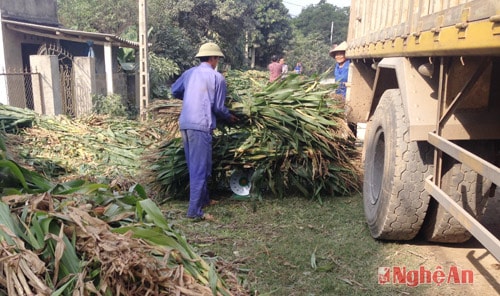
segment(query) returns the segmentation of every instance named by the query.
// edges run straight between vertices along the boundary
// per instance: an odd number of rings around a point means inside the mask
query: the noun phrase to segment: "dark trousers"
[[[212,168],[212,137],[211,133],[194,130],[181,130],[185,155],[189,172],[190,192],[189,206],[187,213],[187,217],[202,217],[204,213],[203,214],[202,208],[209,203],[208,182]]]

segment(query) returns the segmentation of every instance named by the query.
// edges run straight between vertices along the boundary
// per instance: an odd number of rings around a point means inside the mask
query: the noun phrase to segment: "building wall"
[[[11,30],[6,30],[4,25],[3,35],[4,39],[3,42],[5,57],[5,69],[1,70],[5,70],[14,68],[17,69],[21,69],[23,64],[22,61],[21,49],[22,35]]]
[[[3,17],[8,17],[11,19],[18,19],[32,22],[42,24],[51,24],[56,25],[58,24],[57,11],[57,0],[0,0],[0,8]]]
[[[27,34],[22,33],[11,30],[6,29],[4,24],[3,36],[4,38],[3,43],[5,54],[5,69],[12,69],[19,70],[23,68],[22,51],[22,44],[28,44],[41,45],[45,43],[55,42],[52,40],[44,37]]]
[[[25,79],[27,77],[21,74],[29,67],[29,59],[23,63],[23,49],[22,44],[34,44],[35,47],[44,42],[45,38],[37,36],[24,34],[10,30],[5,29],[5,25],[3,28],[3,48],[5,59],[0,64],[0,73],[4,74],[2,79],[5,79],[3,87],[8,88],[4,91],[6,98],[2,98],[4,102],[10,105],[23,108],[32,106],[31,98],[28,98],[25,92]],[[9,76],[5,74],[9,72]],[[11,75],[15,73],[18,75]]]
[[[0,44],[3,48],[0,51],[0,73],[4,73],[21,72],[29,67],[29,55],[36,54],[37,48],[45,43],[50,44],[57,44],[62,48],[71,53],[74,57],[81,56],[86,57],[88,53],[88,46],[87,41],[77,42],[63,40],[59,40],[18,32],[7,28],[7,25],[0,24]],[[59,26],[57,15],[57,0],[0,0],[0,20],[4,18],[26,22],[57,27]],[[0,103],[13,103],[22,107],[27,107],[31,108],[31,104],[24,104],[30,99],[28,98],[19,102],[9,102],[9,97],[23,98],[24,88],[14,89],[10,85],[22,85],[22,83],[13,83],[13,79],[23,79],[16,76],[15,78],[7,78],[7,75],[2,75],[0,83]],[[107,95],[106,85],[104,49],[103,45],[94,45],[95,63],[94,73],[97,80],[97,86],[95,90],[97,94]],[[119,65],[117,59],[118,47],[112,47],[113,91],[126,100],[130,90],[127,86],[127,78],[125,73],[119,73]],[[30,69],[37,72],[40,70],[34,69]]]
[[[120,95],[123,101],[130,100],[128,92],[129,92],[128,85],[127,86],[128,81],[126,73],[120,72],[121,73],[113,72],[113,85],[114,93]],[[106,96],[107,94],[106,81],[106,77],[105,73],[97,73],[96,76],[96,93],[99,95]]]

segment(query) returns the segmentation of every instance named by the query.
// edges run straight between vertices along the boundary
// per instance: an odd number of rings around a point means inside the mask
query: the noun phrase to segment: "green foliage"
[[[173,61],[183,70],[193,66],[196,61],[194,57],[199,46],[208,40],[217,42],[223,49],[226,57],[225,62],[233,67],[241,67],[244,62],[244,48],[245,34],[241,33],[252,28],[255,22],[253,18],[256,2],[245,0],[236,0],[232,1],[216,0],[197,1],[193,0],[176,1],[170,0],[148,0],[148,26],[152,29],[152,33],[148,36],[152,45],[151,50],[159,56],[167,58]],[[137,30],[137,2],[133,0],[93,0],[89,1],[79,0],[58,0],[58,10],[60,22],[66,27],[89,31],[96,31],[115,34],[131,40],[137,40],[128,34]]]
[[[57,0],[58,14],[60,22],[69,28],[95,32],[100,32],[120,35],[130,27],[137,24],[137,16],[138,6],[137,1],[133,0],[84,0]]]
[[[340,8],[334,5],[325,2],[325,1],[321,1],[316,5],[310,5],[301,11],[303,12],[292,20],[294,27],[305,36],[308,36],[312,34],[321,36],[322,40],[325,44],[339,44],[347,39],[347,31],[349,20],[349,7],[344,7]],[[333,28],[332,43],[330,43],[332,21],[333,23]]]
[[[159,56],[154,53],[149,53],[150,75],[150,79],[151,87],[153,94],[156,98],[167,98],[169,89],[166,84],[169,80],[180,73],[180,69],[175,63],[175,62],[167,58]]]
[[[115,185],[100,184],[77,180],[54,184],[34,172],[25,169],[7,157],[5,141],[0,133],[0,226],[0,255],[3,259],[0,268],[5,271],[0,277],[0,294],[39,295],[55,295],[94,294],[97,290],[106,296],[125,288],[143,294],[153,286],[160,295],[171,295],[179,286],[197,295],[206,294],[207,289],[214,295],[232,295],[216,269],[195,252],[185,237],[171,226],[155,203],[147,197],[145,189],[137,183],[126,190]],[[121,260],[119,253],[125,250],[134,259],[116,263],[120,271],[110,262]],[[178,276],[190,283],[188,287],[184,287],[175,280]],[[115,295],[128,295],[121,292]],[[118,275],[123,281],[117,279]]]
[[[349,7],[340,8],[321,0],[317,5],[310,5],[302,10],[301,14],[292,19],[294,30],[294,35],[293,40],[286,50],[286,59],[289,66],[289,70],[293,69],[297,62],[302,62],[304,73],[310,75],[319,73],[323,73],[333,68],[334,61],[329,55],[329,51],[331,47],[330,37],[332,37],[332,43],[340,43],[346,40],[347,36],[347,29],[349,17]],[[331,36],[331,27],[334,22],[333,35]]]
[[[48,191],[52,186],[51,182],[42,176],[35,172],[30,171],[19,165],[8,157],[3,135],[0,132],[0,197],[9,194],[36,193]]]
[[[124,287],[122,281],[116,281],[115,267],[109,263],[109,252],[114,253],[123,251],[120,242],[125,242],[127,253],[137,253],[131,256],[140,261],[118,263],[121,277],[130,277],[125,280],[128,289],[147,289],[152,285],[158,285],[157,289],[166,295],[170,291],[169,281],[174,281],[174,277],[164,273],[160,279],[154,276],[158,271],[175,270],[182,266],[178,271],[184,279],[189,278],[194,285],[188,288],[197,291],[206,286],[215,295],[231,295],[220,276],[188,243],[185,237],[170,225],[154,202],[147,198],[144,188],[137,183],[128,190],[120,190],[104,184],[95,184],[77,180],[59,184],[39,195],[6,195],[0,203],[0,239],[3,243],[0,249],[0,254],[8,261],[7,255],[16,258],[16,266],[20,267],[14,280],[10,274],[1,277],[0,292],[14,293],[14,288],[22,295],[40,294],[47,295],[68,295],[84,291],[91,293],[98,290],[108,296]],[[29,278],[29,286],[27,281],[18,282],[16,277]],[[110,258],[118,261],[122,260],[118,258]],[[126,295],[121,292],[115,295]],[[133,275],[135,269],[139,272]]]
[[[303,74],[310,75],[318,73],[326,73],[329,69],[331,70],[334,64],[334,60],[328,54],[330,48],[329,45],[324,42],[322,36],[316,33],[305,36],[299,32],[295,32],[294,38],[288,51],[287,49],[286,60],[290,71],[292,71],[297,62],[301,62],[303,67]]]
[[[129,73],[133,73],[137,70],[136,59],[135,55],[136,49],[132,48],[119,47],[117,54],[117,59],[120,65],[123,70]],[[124,39],[129,40],[138,41],[137,27],[129,27],[126,32],[122,35]],[[151,28],[148,32],[148,37],[151,30]]]
[[[213,41],[219,44],[225,54],[225,63],[230,64],[234,67],[241,67],[244,61],[244,30],[250,28],[254,22],[252,17],[255,6],[255,1],[241,0],[228,1],[216,0],[197,1],[191,0],[175,1],[154,2],[150,4],[150,23],[156,23],[153,39],[159,43],[155,47],[155,52],[164,51],[175,54],[169,55],[184,70],[192,66],[196,52],[201,44],[209,40]]]
[[[123,117],[114,117],[91,114],[87,116],[72,119],[64,116],[53,117],[49,116],[38,116],[34,117],[32,128],[20,132],[22,143],[16,145],[15,153],[24,158],[26,162],[38,172],[49,177],[60,177],[64,173],[75,174],[79,176],[94,176],[102,182],[107,182],[115,179],[138,180],[137,170],[141,167],[140,159],[146,148],[158,141],[162,134],[162,127],[142,124],[136,120],[129,120]]]
[[[358,189],[359,183],[356,167],[352,161],[356,155],[353,138],[349,136],[344,117],[344,109],[327,96],[330,90],[321,88],[318,82],[319,77],[312,78],[291,74],[287,78],[268,85],[256,92],[247,92],[252,79],[248,77],[247,83],[240,72],[229,72],[226,77],[231,93],[231,109],[239,116],[240,121],[237,126],[225,127],[221,124],[213,140],[213,168],[211,188],[216,189],[221,184],[227,183],[226,172],[233,169],[249,168],[253,170],[252,185],[253,194],[258,197],[262,189],[269,189],[276,196],[284,197],[284,193],[291,191],[298,192],[305,196],[320,200],[325,196],[348,194]],[[174,138],[167,141],[158,151],[159,155],[149,167],[155,177],[152,186],[163,198],[187,196],[188,176],[182,145],[180,138]]]
[[[114,116],[121,116],[125,117],[128,115],[126,107],[122,101],[121,96],[117,94],[107,95],[109,96],[99,95],[94,95],[93,98],[93,110],[92,108],[93,113],[98,114]]]
[[[270,61],[272,55],[282,55],[285,49],[292,37],[292,32],[291,21],[286,8],[281,0],[259,0],[254,17],[256,22],[255,29],[251,32],[250,39],[250,44],[256,44],[259,46],[256,51],[256,64],[265,68]]]
[[[187,197],[189,191],[188,187],[189,181],[189,174],[186,168],[187,167],[181,138],[175,138],[165,142],[158,147],[158,155],[152,164],[151,162],[149,169],[152,173],[154,180],[152,185],[153,191],[158,191],[161,196],[160,200],[165,200],[171,197]]]
[[[166,98],[168,90],[166,83],[176,75],[180,74],[180,68],[174,61],[163,54],[159,55],[153,51],[149,51],[150,86],[152,91],[153,98]],[[135,49],[131,48],[119,48],[117,58],[122,68],[130,73],[135,73],[135,71],[138,67],[136,63]],[[135,30],[131,29],[126,33],[126,38],[130,40],[138,40],[137,33]],[[152,27],[148,32],[149,37],[153,31]]]
[[[0,132],[4,132],[13,133],[23,128],[32,126],[32,123],[35,117],[34,113],[32,111],[14,107],[7,105],[0,104]]]
[[[213,41],[219,44],[226,56],[221,64],[222,68],[242,69],[248,66],[245,50],[247,46],[256,45],[256,67],[266,68],[272,55],[285,56],[291,69],[297,61],[302,61],[306,74],[321,73],[334,64],[328,58],[327,52],[330,46],[330,32],[332,20],[334,23],[333,44],[346,40],[349,14],[349,7],[341,8],[323,1],[305,8],[302,13],[293,19],[288,15],[288,11],[281,0],[260,0],[256,1],[242,0],[225,1],[221,0],[207,0],[203,1],[191,0],[178,1],[170,0],[148,0],[148,19],[150,50],[156,57],[168,59],[155,68],[155,61],[152,62],[152,93],[158,97],[165,97],[166,89],[163,85],[166,77],[176,73],[175,64],[181,72],[198,63],[194,57],[200,45],[207,41]],[[127,0],[112,1],[108,0],[58,0],[60,20],[63,25],[75,29],[113,33],[130,40],[137,40],[137,1]],[[133,55],[133,50],[123,50],[119,56],[120,62],[130,69]]]
[[[188,69],[194,65],[196,61],[194,57],[195,56],[199,41],[191,37],[185,29],[180,27],[175,23],[171,21],[168,18],[164,17],[156,25],[153,29],[150,40],[152,44],[150,50],[159,56],[168,58],[173,60],[179,67],[182,70]]]

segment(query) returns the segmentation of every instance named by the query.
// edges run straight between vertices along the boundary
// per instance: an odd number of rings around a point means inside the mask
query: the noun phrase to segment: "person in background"
[[[350,60],[346,58],[345,53],[347,48],[347,44],[345,41],[337,46],[335,46],[330,50],[329,55],[336,61],[334,72],[335,81],[338,85],[337,89],[335,90],[335,94],[341,96],[341,98],[345,103],[346,95],[346,84],[348,81],[348,73],[350,64]],[[348,122],[348,126],[356,137],[357,132],[357,128],[356,123]]]
[[[172,85],[172,93],[174,97],[183,100],[182,108],[179,119],[179,123],[187,165],[189,173],[190,191],[189,206],[187,212],[187,218],[213,220],[213,216],[202,211],[204,207],[212,204],[208,191],[208,182],[212,168],[212,133],[216,126],[216,116],[231,123],[237,122],[238,118],[229,111],[224,105],[226,97],[226,83],[222,74],[215,70],[219,61],[224,55],[217,44],[208,42],[202,45],[195,57],[200,59],[200,64],[184,72]]]
[[[278,57],[275,55],[274,54],[271,58],[271,62],[268,66],[268,69],[270,74],[269,78],[269,82],[274,82],[282,73],[282,63],[281,65],[278,61]]]
[[[283,58],[282,57],[279,61],[279,62],[282,66],[282,70],[281,75],[284,77],[286,77],[288,70],[288,66],[285,62],[285,59]]]
[[[347,44],[345,41],[337,46],[335,46],[330,50],[329,55],[336,61],[335,66],[334,73],[335,81],[338,85],[335,93],[341,95],[343,100],[345,100],[346,94],[346,85],[348,77],[348,73],[350,62],[350,60],[346,59],[345,52],[347,48]]]
[[[296,74],[302,74],[302,66],[301,62],[298,62],[295,67],[294,70]]]

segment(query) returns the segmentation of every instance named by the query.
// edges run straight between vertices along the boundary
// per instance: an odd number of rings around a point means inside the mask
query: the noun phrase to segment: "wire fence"
[[[7,91],[6,95],[8,104],[12,106],[22,108],[26,108],[34,110],[34,95],[33,90],[32,83],[35,79],[39,79],[39,73],[34,73],[29,70],[31,69],[5,69],[0,72],[0,84],[4,85]]]

